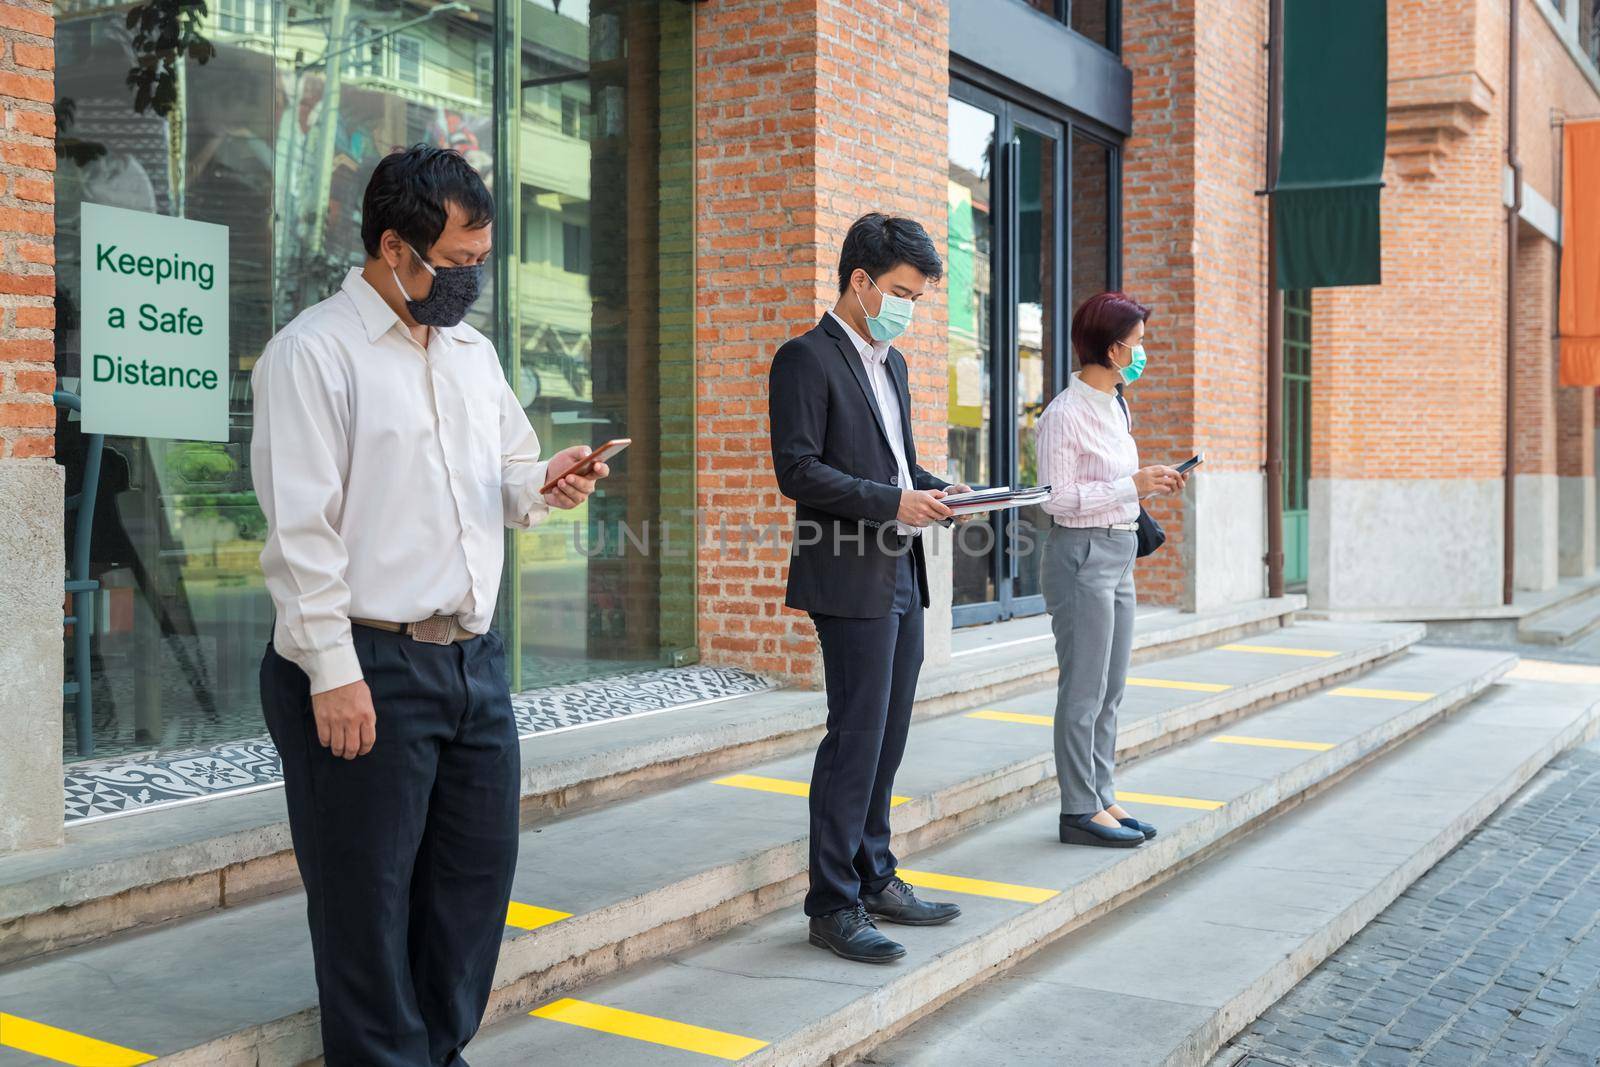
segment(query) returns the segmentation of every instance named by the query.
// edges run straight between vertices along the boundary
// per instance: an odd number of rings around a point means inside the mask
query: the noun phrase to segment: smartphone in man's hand
[[[606,462],[631,444],[631,438],[619,438],[607,441],[599,446],[586,458],[551,480],[540,490],[541,494],[547,494],[555,488],[562,477],[569,475],[588,476],[598,463]]]

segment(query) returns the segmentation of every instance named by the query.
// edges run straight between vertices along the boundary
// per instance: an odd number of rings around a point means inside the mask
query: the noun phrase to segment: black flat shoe
[[[828,949],[839,957],[856,962],[871,963],[889,963],[904,957],[906,949],[879,932],[862,904],[858,903],[854,906],[841,909],[824,916],[812,917],[809,922],[809,939],[811,944]]]
[[[940,925],[956,918],[961,910],[958,904],[926,902],[918,899],[911,886],[896,877],[879,893],[862,895],[862,904],[870,915],[898,925],[921,926]]]
[[[1145,837],[1142,832],[1124,826],[1108,827],[1095,822],[1092,815],[1064,815],[1060,817],[1059,839],[1062,843],[1102,847],[1125,848],[1134,848],[1144,843]]]
[[[1157,836],[1157,828],[1133,817],[1119,819],[1121,825],[1130,829],[1138,831],[1148,840]]]

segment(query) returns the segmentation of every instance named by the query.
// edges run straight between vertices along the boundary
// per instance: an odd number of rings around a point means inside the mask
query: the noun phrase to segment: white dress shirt
[[[902,414],[897,389],[887,366],[887,355],[891,346],[890,342],[871,342],[859,335],[846,320],[830,309],[829,314],[840,324],[855,347],[863,363],[876,400],[886,433],[887,442],[896,461],[899,477],[899,488],[903,491],[916,488],[912,480],[904,447]],[[897,522],[894,524],[900,533],[912,536],[921,536],[922,529]]]
[[[1069,386],[1050,403],[1036,426],[1040,482],[1053,486],[1050,498],[1041,505],[1057,525],[1069,527],[1098,527],[1135,521],[1139,514],[1139,496],[1132,477],[1139,467],[1138,448],[1129,430],[1128,420],[1115,394],[1106,393],[1083,382],[1079,374],[1073,373]]]
[[[425,350],[358,269],[352,269],[337,294],[301,313],[270,340],[253,371],[254,429],[251,451],[253,483],[269,527],[260,563],[276,610],[275,648],[309,675],[313,694],[362,679],[350,633],[350,617],[409,623],[438,614],[456,614],[465,628],[481,634],[490,626],[503,566],[503,525],[526,529],[548,513],[540,491],[547,475],[538,439],[504,376],[492,343],[469,325],[432,329]]]

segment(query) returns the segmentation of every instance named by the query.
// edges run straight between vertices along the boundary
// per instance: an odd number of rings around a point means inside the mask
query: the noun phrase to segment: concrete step
[[[882,969],[847,963],[807,944],[804,922],[795,908],[739,927],[696,948],[632,969],[486,1030],[468,1052],[475,1064],[648,1064],[667,1060],[659,1041],[677,1048],[698,1047],[702,1038],[755,1064],[847,1063],[942,1001],[995,975],[1033,950],[1172,876],[1238,833],[1293,805],[1482,691],[1515,663],[1514,657],[1469,650],[1416,651],[1365,676],[1357,688],[1319,692],[1257,714],[1224,734],[1201,736],[1125,768],[1118,785],[1128,805],[1160,826],[1160,836],[1135,851],[1070,848],[1055,844],[1057,804],[1048,800],[907,859],[904,876],[931,896],[959,899],[965,912],[955,924],[927,929],[892,929],[909,948],[907,959]],[[1004,1062],[994,1054],[945,1062]],[[724,1035],[712,1039],[688,1025]]]
[[[492,1014],[505,1014],[633,963],[676,951],[789,902],[804,887],[806,810],[800,797],[768,790],[807,782],[812,756],[804,754],[750,767],[732,784],[713,778],[559,819],[523,834],[513,919],[533,929],[508,927]],[[294,1063],[317,1054],[315,1002],[302,895],[295,893],[66,951],[0,971],[0,1005],[13,1014],[161,1054],[183,1053],[193,1062]],[[1419,637],[1418,627],[1311,624],[1138,668],[1123,711],[1125,751],[1154,752],[1208,725],[1232,722],[1250,710],[1349,676],[1394,656]],[[897,788],[908,800],[896,808],[897,847],[908,855],[1054,791],[1048,719],[1054,698],[1051,688],[915,726]],[[85,1008],[81,995],[85,975],[138,975]],[[1404,655],[1361,680],[1392,688],[1416,678]],[[1410,700],[1376,700],[1355,691],[1328,699],[1352,715],[1373,704],[1388,712]],[[250,995],[213,975],[230,971],[226,958],[248,956]]]
[[[989,983],[954,1001],[867,1056],[865,1062],[911,1067],[967,1062],[1004,1062],[1015,1067],[1177,1067],[1201,1064],[1371,920],[1563,750],[1593,732],[1600,710],[1592,688],[1514,680],[1496,688],[1467,710],[1382,757],[1358,775],[1275,821],[1212,860],[1039,952]]]
[[[1600,629],[1600,595],[1591,594],[1573,599],[1556,610],[1542,613],[1521,623],[1518,632],[1520,640],[1528,643],[1557,646],[1568,646]],[[1600,594],[1600,584],[1594,591]]]
[[[236,906],[298,888],[280,789],[276,788],[69,827],[62,848],[0,856],[0,964],[30,958],[44,952],[217,909]],[[524,740],[521,753],[524,824],[532,827],[557,816],[815,746],[826,718],[825,696],[817,691],[782,690]],[[923,671],[915,715],[930,718],[1051,683],[1055,668],[1052,644],[1035,632],[1035,619],[986,628],[982,648]],[[1278,629],[1292,620],[1304,597],[1262,600],[1196,615],[1160,610],[1142,613],[1136,626],[1136,662],[1148,662]]]

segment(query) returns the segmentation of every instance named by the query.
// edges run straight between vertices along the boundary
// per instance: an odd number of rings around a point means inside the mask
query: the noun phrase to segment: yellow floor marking
[[[929,872],[900,869],[897,873],[900,878],[915,887],[980,896],[1031,904],[1041,903],[1059,894],[1059,890],[997,882]]]
[[[1053,725],[1054,720],[1052,716],[1009,712],[994,710],[982,710],[969,713],[964,717],[984,720],[1047,726]]]
[[[727,1060],[738,1060],[767,1046],[767,1042],[751,1038],[580,1000],[565,998],[532,1010],[531,1016],[664,1046],[703,1054]]]
[[[1232,735],[1221,735],[1211,738],[1212,742],[1238,745],[1314,751],[1328,751],[1336,746],[1331,743],[1300,741]]]
[[[1118,803],[1137,803],[1202,810],[1215,810],[1224,806],[1223,802],[1201,799],[1132,792],[1119,791],[1115,795]]]
[[[1128,678],[1125,683],[1131,687],[1143,687],[1213,693],[1228,691],[1232,686],[1216,683],[1190,682],[1161,679]],[[1054,716],[1001,711],[989,709],[966,713],[964,717],[982,720],[1048,726],[1054,723]]]
[[[1437,694],[1432,693],[1395,690],[1342,687],[1330,690],[1330,695],[1345,697],[1365,698],[1412,702],[1419,702],[1431,699]]]
[[[79,1067],[132,1067],[154,1061],[155,1056],[5,1013],[0,1013],[0,1045]]]
[[[774,793],[804,798],[809,796],[809,783],[769,777],[746,774],[737,774],[715,780],[714,784]],[[895,795],[891,797],[891,808],[911,801],[911,797]]]
[[[1590,666],[1529,659],[1524,659],[1505,676],[1511,679],[1519,679],[1574,684],[1600,684],[1600,666]]]
[[[1310,658],[1332,658],[1338,656],[1339,652],[1333,651],[1245,644],[1227,644],[1218,647],[1225,651],[1259,653]]]
[[[525,904],[512,900],[509,904],[506,924],[525,930],[534,930],[571,917],[571,913]]]
[[[1176,681],[1163,679],[1134,678],[1126,678],[1126,685],[1133,687],[1142,687],[1212,693],[1224,692],[1232,687],[1228,685],[1215,683]]]

